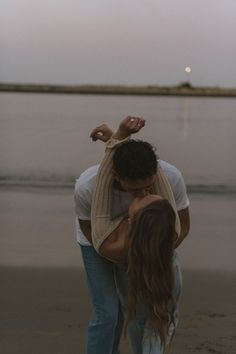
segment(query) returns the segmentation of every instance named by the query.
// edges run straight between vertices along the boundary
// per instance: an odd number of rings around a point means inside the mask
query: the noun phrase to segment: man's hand
[[[129,116],[124,119],[121,122],[117,131],[113,136],[115,138],[119,140],[122,140],[126,138],[132,134],[139,132],[144,126],[145,124],[145,120],[141,117],[137,117]]]
[[[110,139],[113,134],[113,131],[105,124],[103,124],[93,129],[90,135],[93,141],[102,140],[100,141],[106,142]]]

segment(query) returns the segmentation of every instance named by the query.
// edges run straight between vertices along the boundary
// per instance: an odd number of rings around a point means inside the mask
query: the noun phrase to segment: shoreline
[[[185,83],[175,86],[140,85],[68,85],[37,84],[16,84],[0,83],[0,92],[25,93],[34,93],[57,94],[76,94],[107,95],[127,95],[150,96],[180,96],[203,97],[221,97],[236,98],[236,88],[205,87],[192,87],[189,83]]]
[[[69,180],[60,181],[46,178],[39,180],[19,178],[6,179],[0,177],[0,190],[16,190],[20,191],[41,190],[50,190],[54,191],[60,190],[73,191],[76,178],[75,176]],[[194,184],[186,184],[186,187],[189,194],[195,194],[218,195],[229,195],[236,196],[236,185],[226,184],[221,183],[215,184],[205,184],[198,183]]]

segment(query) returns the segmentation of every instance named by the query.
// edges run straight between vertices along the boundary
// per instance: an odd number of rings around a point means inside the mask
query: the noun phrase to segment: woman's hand
[[[124,119],[121,122],[117,131],[113,136],[115,138],[119,140],[122,140],[126,138],[132,134],[134,134],[138,132],[143,128],[145,124],[145,120],[141,117],[137,117],[129,116]]]
[[[145,124],[145,120],[141,117],[137,117],[129,116],[124,119],[121,122],[115,134],[113,135],[113,132],[107,124],[103,124],[93,129],[90,135],[93,141],[102,140],[100,141],[107,142],[112,136],[116,139],[121,140],[125,139],[126,138],[132,134],[134,134],[138,132],[143,128]]]
[[[110,139],[113,134],[113,131],[105,124],[103,124],[93,129],[90,135],[93,141],[102,140],[100,141],[106,142]]]

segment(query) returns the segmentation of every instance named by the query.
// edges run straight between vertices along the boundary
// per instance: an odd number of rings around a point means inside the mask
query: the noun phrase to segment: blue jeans
[[[164,350],[160,343],[160,338],[157,336],[151,336],[148,328],[148,324],[145,317],[145,310],[141,303],[139,304],[137,310],[135,319],[131,321],[128,326],[128,332],[130,341],[134,354],[163,354]],[[173,269],[174,273],[175,283],[173,291],[173,295],[177,301],[177,305],[176,310],[174,315],[175,319],[175,325],[177,326],[179,318],[179,310],[178,306],[181,292],[182,288],[182,279],[181,270],[177,254],[175,252],[173,262]],[[116,266],[115,273],[117,288],[122,305],[124,313],[126,312],[126,302],[128,286],[128,279],[127,275],[123,270]],[[169,339],[172,336],[174,329],[173,325],[170,325],[169,332]]]
[[[92,318],[88,326],[87,345],[87,354],[119,354],[119,345],[123,324],[123,317],[117,292],[114,274],[114,266],[112,263],[98,255],[92,246],[80,246],[81,248],[82,256],[86,272],[89,292],[93,308]]]

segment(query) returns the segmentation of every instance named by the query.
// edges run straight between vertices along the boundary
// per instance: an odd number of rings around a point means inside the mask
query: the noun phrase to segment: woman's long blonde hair
[[[126,329],[129,321],[135,317],[136,309],[139,302],[143,304],[146,311],[147,322],[150,330],[150,334],[159,335],[162,347],[166,346],[168,335],[168,330],[171,323],[175,326],[174,313],[176,306],[176,302],[173,296],[174,278],[172,264],[174,248],[175,232],[175,212],[167,200],[163,199],[151,203],[147,206],[136,213],[132,221],[127,239],[128,267],[129,286],[128,295],[128,310],[126,324]]]

